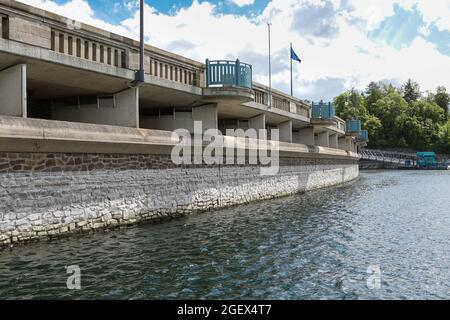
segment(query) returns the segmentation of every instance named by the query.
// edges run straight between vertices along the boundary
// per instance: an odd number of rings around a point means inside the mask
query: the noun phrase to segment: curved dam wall
[[[146,221],[157,221],[165,218],[176,217],[206,210],[288,195],[347,182],[358,177],[358,156],[341,150],[290,144],[280,144],[280,167],[277,175],[261,176],[259,165],[176,165],[171,161],[170,152],[174,144],[168,132],[40,120],[0,117],[0,204],[0,245],[54,237],[64,234],[114,227]]]

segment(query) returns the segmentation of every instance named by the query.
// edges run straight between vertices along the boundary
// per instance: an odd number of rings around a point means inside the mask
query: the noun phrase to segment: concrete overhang
[[[240,109],[244,110],[248,113],[252,113],[252,116],[256,116],[263,113],[266,117],[266,122],[271,125],[277,125],[284,122],[291,120],[293,129],[299,129],[304,128],[310,125],[310,119],[304,116],[294,113],[272,107],[252,101],[243,104]]]
[[[134,71],[88,60],[9,40],[0,39],[0,70],[4,69],[16,64],[27,64],[27,84],[30,94],[30,98],[40,99],[97,94],[109,94],[116,93],[128,88],[135,75]],[[146,74],[145,82],[140,89],[141,108],[195,104],[202,99],[202,89],[197,87],[151,76]]]

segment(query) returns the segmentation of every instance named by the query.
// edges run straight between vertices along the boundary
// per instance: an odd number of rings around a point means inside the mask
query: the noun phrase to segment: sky
[[[271,22],[272,54],[272,79],[273,87],[288,93],[290,89],[290,42],[303,62],[294,64],[294,95],[302,99],[330,101],[337,95],[351,88],[363,90],[370,81],[390,82],[397,86],[411,78],[419,83],[423,92],[436,90],[437,86],[444,85],[450,90],[450,0],[208,0],[145,0],[145,38],[147,43],[199,61],[222,59],[234,60],[238,58],[253,65],[254,80],[268,85],[268,32],[267,23]],[[51,11],[131,38],[138,39],[139,29],[139,0],[19,0],[25,3]]]

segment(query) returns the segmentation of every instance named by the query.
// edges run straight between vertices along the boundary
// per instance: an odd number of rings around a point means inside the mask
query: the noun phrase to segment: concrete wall
[[[173,131],[179,129],[186,129],[193,133],[194,129],[194,121],[201,121],[203,130],[212,129],[218,129],[218,118],[216,105],[212,104],[208,104],[208,105],[192,108],[192,112],[179,112],[175,111],[174,115],[152,116],[142,116],[140,119],[140,124],[141,128],[153,129],[169,131]]]
[[[316,136],[316,144],[317,146],[328,147],[330,146],[329,139],[329,135],[328,131],[323,131],[325,132],[318,133]]]
[[[51,237],[67,233],[103,228],[109,228],[149,220],[159,220],[163,218],[182,216],[194,212],[277,197],[338,184],[358,178],[358,166],[356,161],[352,160],[296,158],[281,158],[279,175],[272,176],[261,176],[259,166],[188,166],[178,167],[173,164],[169,156],[160,155],[116,154],[27,153],[0,153],[0,186],[7,186],[0,189],[0,245],[7,245],[13,242],[32,240]]]
[[[4,70],[0,71],[0,115],[14,116],[23,117],[27,117],[27,102],[26,79],[26,65],[22,64],[13,66]]]
[[[139,99],[139,89],[135,88],[131,88],[115,94],[115,107],[103,107],[96,104],[76,106],[78,105],[68,106],[64,106],[56,104],[52,105],[52,119],[57,120],[69,121],[98,124],[115,125],[135,128],[139,127],[139,107],[138,103]]]
[[[308,145],[315,145],[315,143],[314,128],[310,128],[300,129],[300,130],[293,133],[293,142],[296,143]]]
[[[39,22],[35,20],[28,20],[15,16],[9,16],[9,39],[15,41],[22,42],[33,45],[48,49],[52,48],[51,47],[51,30],[49,26]]]
[[[162,130],[173,131],[182,128],[186,129],[192,132],[194,131],[192,113],[186,113],[176,113],[175,116],[142,116],[140,119],[140,124],[141,128]]]

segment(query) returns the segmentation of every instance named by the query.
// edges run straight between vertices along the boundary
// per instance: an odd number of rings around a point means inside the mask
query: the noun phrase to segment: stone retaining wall
[[[352,160],[301,158],[280,158],[280,173],[275,176],[261,176],[259,167],[254,165],[226,166],[175,166],[169,156],[159,155],[87,154],[51,153],[0,153],[0,246],[20,242],[52,237],[67,233],[85,231],[101,228],[110,228],[149,220],[156,221],[167,218],[190,214],[194,212],[278,197],[346,182],[358,178],[358,161]]]

